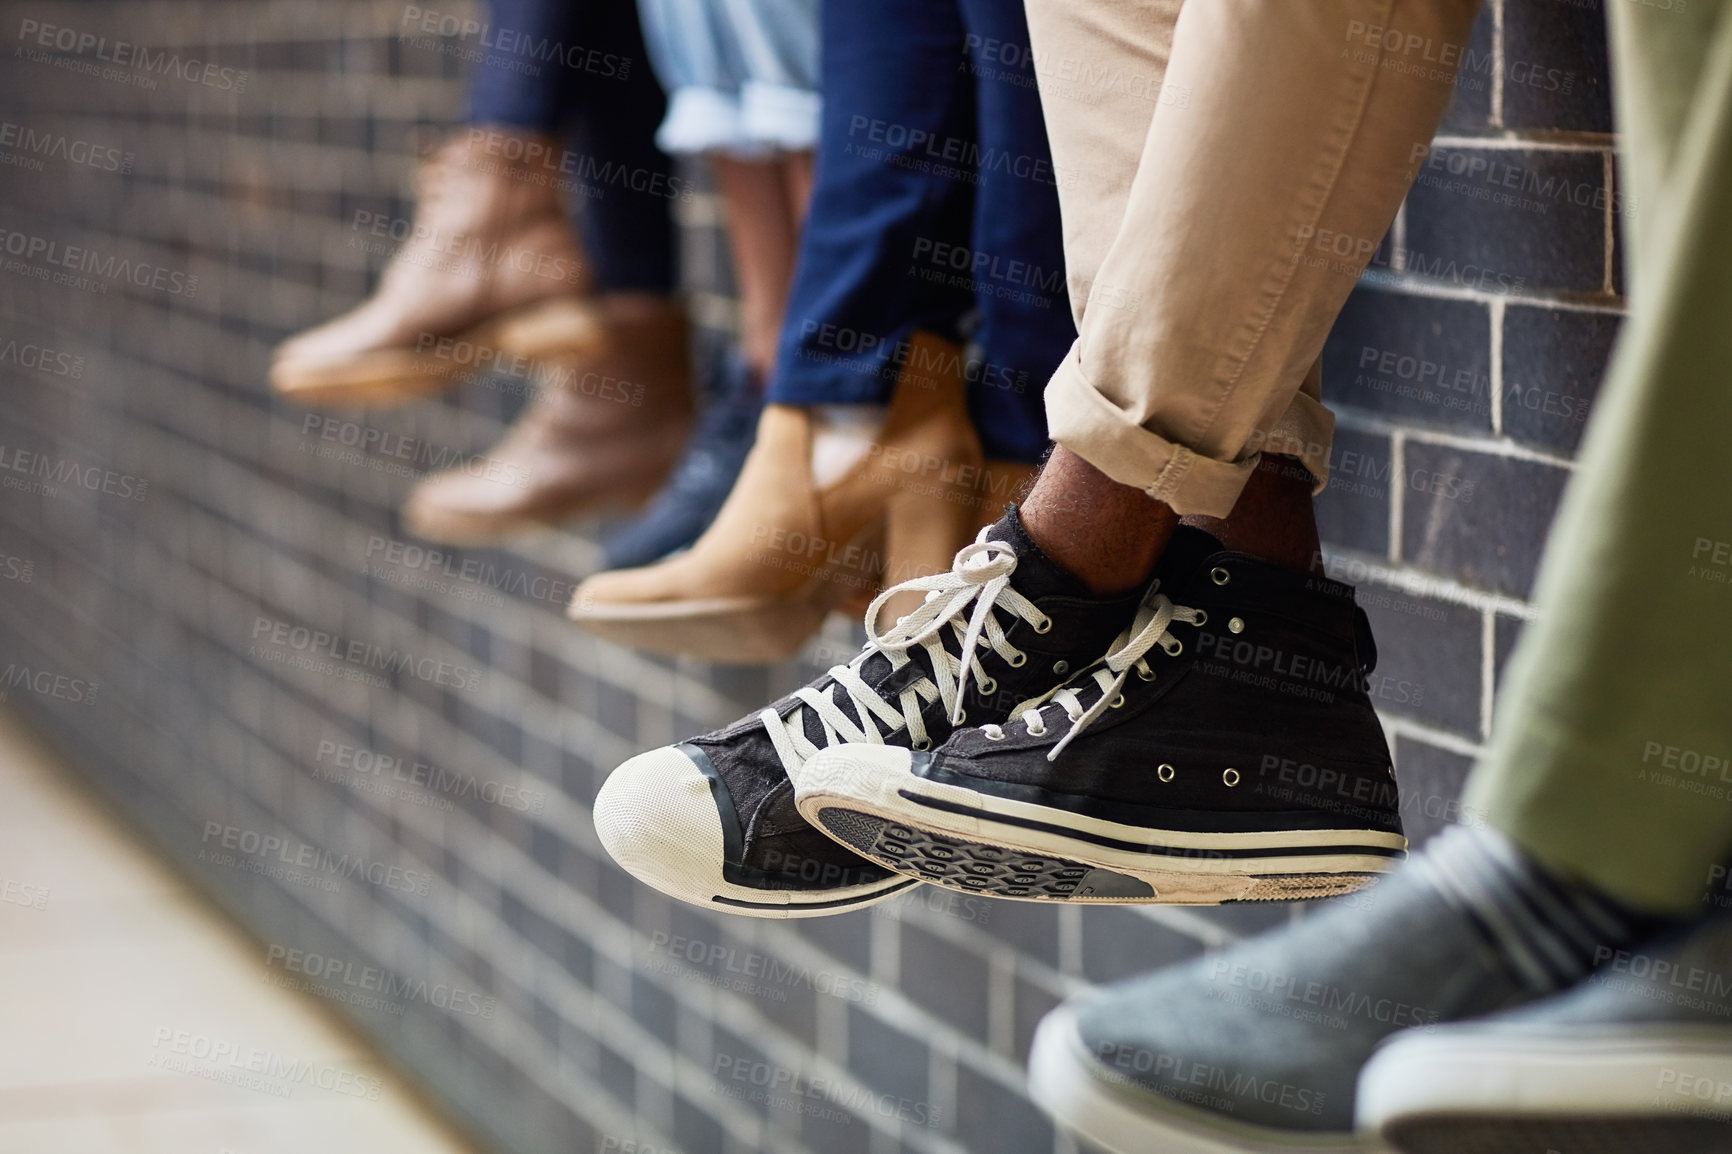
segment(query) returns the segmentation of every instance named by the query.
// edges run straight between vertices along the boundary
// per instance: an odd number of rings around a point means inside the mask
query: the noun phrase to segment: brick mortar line
[[[1505,26],[1505,0],[1489,0],[1492,19],[1492,49],[1493,63],[1492,88],[1488,102],[1488,120],[1491,125],[1500,129],[1504,127],[1504,106],[1507,44]]]
[[[1338,403],[1332,407],[1337,419],[1338,426],[1359,432],[1402,437],[1412,443],[1456,449],[1480,455],[1547,465],[1573,472],[1576,466],[1574,458],[1530,447],[1509,437],[1483,437],[1394,421],[1372,411]]]
[[[1573,290],[1538,289],[1504,293],[1483,291],[1456,286],[1450,282],[1392,267],[1387,269],[1368,267],[1357,282],[1356,289],[1427,299],[1436,299],[1542,308],[1564,311],[1627,314],[1624,298],[1610,294],[1586,293]]]
[[[1483,744],[1437,726],[1403,717],[1386,717],[1386,723],[1396,736],[1418,741],[1477,761],[1483,752]],[[1398,779],[1401,769],[1397,765]]]
[[[1538,612],[1529,602],[1506,595],[1476,589],[1453,579],[1439,576],[1400,561],[1395,561],[1358,550],[1325,544],[1323,550],[1326,563],[1343,563],[1349,566],[1364,566],[1365,576],[1361,584],[1370,584],[1423,601],[1443,602],[1479,611],[1488,611],[1516,617],[1525,621],[1537,618]]]
[[[1465,132],[1440,133],[1431,140],[1432,146],[1487,151],[1528,151],[1562,153],[1612,152],[1616,146],[1616,134],[1574,130],[1508,129],[1493,127],[1484,135]]]
[[[1493,437],[1505,437],[1503,405],[1505,328],[1507,317],[1506,302],[1493,301],[1488,309],[1489,333],[1489,358],[1488,371],[1490,394],[1488,402]]]
[[[1388,433],[1390,440],[1390,465],[1392,480],[1400,479],[1400,494],[1390,493],[1389,510],[1387,560],[1400,565],[1403,559],[1404,546],[1407,473],[1405,459],[1405,437],[1400,429],[1391,429]],[[1353,414],[1349,412],[1336,412],[1337,427],[1355,428]]]
[[[1496,678],[1496,658],[1495,631],[1497,614],[1489,610],[1481,610],[1480,634],[1481,656],[1480,718],[1479,735],[1481,741],[1489,737],[1495,696]]]

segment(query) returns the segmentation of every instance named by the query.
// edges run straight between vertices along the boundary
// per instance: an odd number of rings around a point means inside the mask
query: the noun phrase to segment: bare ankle
[[[1323,576],[1324,570],[1312,495],[1315,480],[1308,469],[1298,458],[1265,453],[1227,519],[1186,515],[1184,523],[1204,530],[1218,537],[1227,548],[1283,566]]]
[[[1179,519],[1169,506],[1148,496],[1140,490],[1114,481],[1076,454],[1061,446],[1055,448],[1020,508],[1023,528],[1044,554],[1077,577],[1097,595],[1110,595],[1133,590],[1149,579]]]

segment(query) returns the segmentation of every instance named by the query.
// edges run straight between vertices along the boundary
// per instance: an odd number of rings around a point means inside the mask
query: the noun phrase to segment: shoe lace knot
[[[933,701],[941,701],[952,725],[965,721],[965,693],[971,674],[976,685],[989,693],[996,684],[981,663],[984,647],[1013,665],[1021,665],[1027,655],[1010,643],[1000,614],[1027,622],[1043,632],[1051,628],[1051,619],[1009,583],[1018,561],[1013,547],[1002,542],[985,540],[986,531],[956,554],[950,571],[909,580],[882,591],[872,602],[864,618],[868,641],[853,661],[827,671],[835,684],[821,689],[808,686],[795,692],[801,703],[785,719],[769,708],[758,715],[790,775],[820,750],[805,734],[805,711],[809,708],[822,725],[826,747],[841,743],[883,744],[886,737],[906,728],[916,750],[931,746],[922,711]],[[862,678],[864,663],[879,653],[891,663],[891,681],[902,684],[893,703]],[[877,618],[891,597],[909,591],[926,593],[921,605],[882,631]],[[924,651],[931,671],[913,681],[893,677]],[[854,705],[857,721],[842,710],[838,690]],[[947,636],[957,644],[955,653],[945,644]]]

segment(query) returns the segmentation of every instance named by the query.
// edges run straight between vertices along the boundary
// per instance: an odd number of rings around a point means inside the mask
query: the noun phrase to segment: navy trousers
[[[823,110],[813,199],[768,400],[784,403],[883,403],[889,398],[909,336],[917,329],[973,344],[977,354],[968,364],[969,406],[989,458],[1037,462],[1048,444],[1042,390],[1076,338],[1066,289],[1057,191],[1020,0],[825,0],[822,11],[821,79]]]
[[[676,241],[670,201],[684,187],[653,140],[667,103],[647,60],[635,0],[490,0],[486,30],[476,36],[479,56],[472,76],[468,121],[475,125],[501,125],[552,136],[570,142],[563,168],[583,184],[579,224],[601,291],[671,294],[677,285]]]

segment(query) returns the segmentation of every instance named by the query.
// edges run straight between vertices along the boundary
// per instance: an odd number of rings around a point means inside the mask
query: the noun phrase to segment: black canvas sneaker
[[[869,861],[815,830],[796,812],[790,776],[821,750],[844,742],[925,751],[944,741],[958,725],[973,726],[1006,717],[1010,705],[1043,691],[1102,652],[1137,610],[1139,595],[1099,598],[1032,545],[1013,510],[958,554],[950,572],[903,583],[881,595],[866,614],[868,644],[854,660],[724,730],[635,756],[613,772],[596,799],[594,820],[603,845],[621,866],[647,885],[692,904],[762,917],[796,917],[847,911],[891,897],[916,882]],[[881,634],[875,629],[878,611],[892,594],[910,590],[926,593],[924,603]]]
[[[997,723],[959,729],[936,751],[840,745],[807,761],[796,778],[799,813],[842,844],[901,874],[958,890],[1032,900],[1198,904],[1324,896],[1360,888],[1405,855],[1388,744],[1366,691],[1376,656],[1368,624],[1349,586],[1225,550],[1207,533],[1183,526],[1175,535],[1137,615],[1104,657]]]

